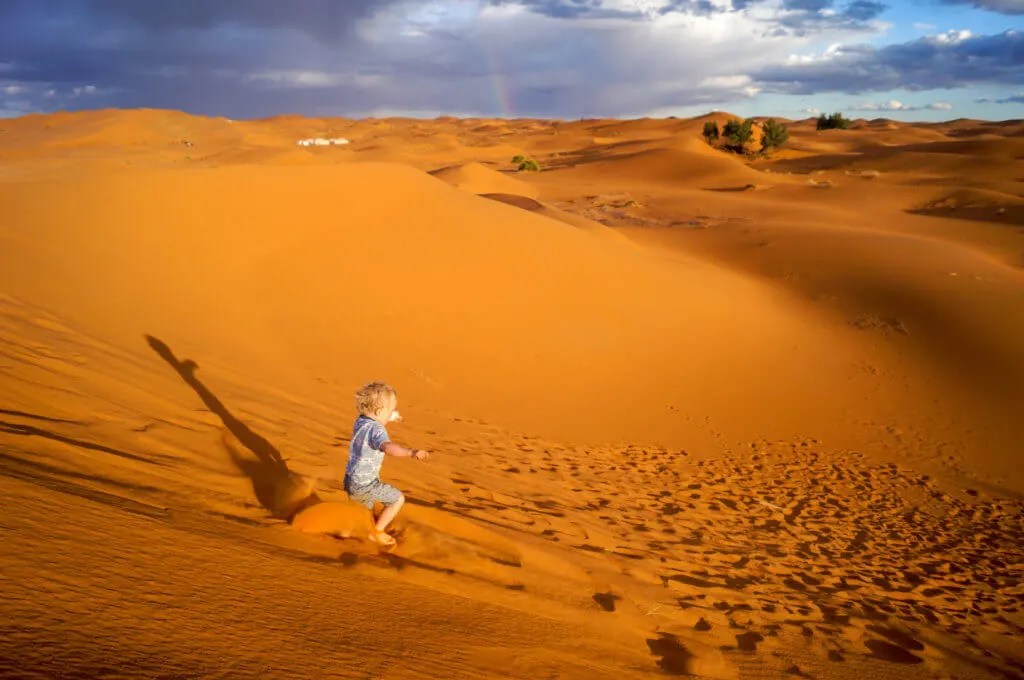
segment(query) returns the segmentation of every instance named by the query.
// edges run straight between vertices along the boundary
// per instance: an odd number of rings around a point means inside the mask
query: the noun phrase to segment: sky
[[[437,116],[576,119],[693,116],[714,110],[797,119],[838,110],[850,117],[937,121],[964,117],[997,120],[1024,118],[1024,0],[69,0],[0,0],[0,118],[55,111],[109,108],[161,108],[244,120],[286,114],[358,118],[394,116],[433,118]]]

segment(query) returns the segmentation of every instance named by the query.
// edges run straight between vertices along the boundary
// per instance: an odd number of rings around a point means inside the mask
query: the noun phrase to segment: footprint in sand
[[[690,662],[695,657],[679,641],[677,637],[666,633],[659,633],[658,638],[646,640],[652,655],[658,657],[658,665],[664,672],[674,675],[691,675]]]
[[[614,612],[616,607],[615,602],[622,598],[611,592],[604,593],[595,593],[592,597],[595,602],[606,612]]]
[[[752,631],[748,631],[741,634],[736,635],[737,646],[741,651],[748,652],[756,652],[758,643],[764,640],[764,637],[759,633]]]
[[[925,648],[922,643],[906,634],[892,628],[878,625],[866,625],[867,630],[871,631],[886,638],[890,642],[906,650],[923,651]]]
[[[900,647],[885,641],[872,639],[864,642],[865,646],[872,652],[871,656],[887,662],[903,664],[915,664],[922,663],[923,659]]]

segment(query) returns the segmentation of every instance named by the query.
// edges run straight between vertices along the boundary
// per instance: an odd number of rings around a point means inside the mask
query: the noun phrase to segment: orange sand
[[[703,144],[704,120],[556,121],[272,119],[240,122],[141,109],[32,116],[0,123],[0,367],[0,482],[4,504],[0,550],[0,677],[661,677],[1019,677],[1024,675],[1024,475],[1024,123],[860,121],[851,131],[815,132],[813,120],[790,123],[791,141],[771,157],[747,160]],[[396,385],[405,422],[389,427],[395,440],[433,451],[429,463],[388,459],[382,475],[407,492],[409,504],[395,524],[400,549],[380,556],[364,539],[370,517],[347,501],[338,479],[347,454],[355,387],[376,378]],[[304,148],[295,140],[346,136],[349,146]],[[515,173],[511,157],[536,157],[544,172]]]

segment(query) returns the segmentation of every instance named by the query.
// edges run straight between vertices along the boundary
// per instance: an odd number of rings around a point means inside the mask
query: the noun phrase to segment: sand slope
[[[1024,364],[1024,290],[1019,125],[961,121],[942,126],[873,121],[831,135],[794,122],[792,146],[769,158],[747,159],[703,144],[700,119],[622,121],[348,120],[281,117],[264,121],[209,120],[163,111],[107,111],[6,120],[1,138],[0,313],[0,483],[4,499],[0,675],[168,677],[664,677],[1013,677],[1024,673],[1021,603]],[[410,498],[396,525],[399,551],[381,556],[363,539],[370,521],[340,490],[356,386],[377,378],[395,383],[407,422],[390,427],[394,439],[434,451],[430,463],[388,459],[382,473]],[[310,136],[346,136],[348,147],[304,149],[293,142]],[[512,173],[516,153],[537,156],[542,173]]]
[[[494,193],[520,195],[532,198],[536,196],[536,190],[530,185],[515,178],[500,173],[479,163],[451,166],[432,171],[431,175],[465,191],[474,194],[496,194]]]

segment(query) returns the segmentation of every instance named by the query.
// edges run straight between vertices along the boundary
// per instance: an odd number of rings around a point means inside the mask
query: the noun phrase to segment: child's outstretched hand
[[[430,454],[426,451],[421,450],[417,450],[413,452],[413,456],[416,460],[423,461],[427,460]]]

